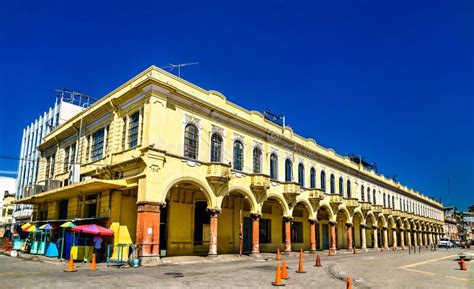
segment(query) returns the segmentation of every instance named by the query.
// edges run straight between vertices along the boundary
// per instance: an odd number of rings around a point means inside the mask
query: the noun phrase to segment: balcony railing
[[[342,196],[334,194],[330,194],[329,197],[329,199],[330,203],[337,204],[342,204],[343,200]]]
[[[227,164],[217,163],[213,163],[208,165],[207,172],[207,178],[209,182],[216,184],[222,184],[228,181],[230,177],[230,166]]]
[[[374,211],[372,212],[378,213],[382,212],[382,206],[380,205],[373,205],[372,210]]]
[[[389,208],[384,208],[383,207],[382,212],[384,215],[388,215],[392,214],[392,210]]]
[[[352,198],[348,199],[345,199],[344,202],[346,206],[346,207],[353,208],[357,207],[359,204],[359,203],[358,199]]]
[[[366,202],[359,202],[362,210],[367,211],[371,210],[372,209],[372,205],[370,203]]]
[[[270,186],[270,179],[268,175],[260,174],[256,174],[251,177],[251,187],[252,191],[257,192],[262,192],[267,190]]]
[[[300,185],[296,183],[290,182],[288,182],[283,184],[283,194],[285,198],[289,204],[294,203],[295,203],[296,197],[300,194],[301,190]]]

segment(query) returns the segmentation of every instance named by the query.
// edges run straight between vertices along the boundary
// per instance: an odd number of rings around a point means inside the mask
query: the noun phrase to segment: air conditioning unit
[[[92,177],[90,176],[84,176],[83,178],[82,176],[82,181],[87,181],[92,179]]]
[[[48,191],[60,188],[62,183],[62,182],[58,180],[54,180],[50,179],[45,181],[45,191]]]
[[[32,185],[25,187],[23,197],[28,197],[44,192],[45,190],[44,186],[40,185]]]

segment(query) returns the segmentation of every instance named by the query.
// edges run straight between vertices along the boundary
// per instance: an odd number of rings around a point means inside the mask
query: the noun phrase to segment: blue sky
[[[199,61],[199,65],[181,71],[184,78],[204,88],[218,90],[230,100],[246,108],[262,111],[267,107],[286,115],[288,124],[301,135],[314,138],[319,143],[344,155],[352,152],[363,155],[369,162],[377,162],[380,171],[387,176],[398,175],[398,180],[417,190],[463,209],[474,202],[474,105],[473,101],[474,85],[474,9],[473,1],[275,1],[263,2],[251,1],[217,2],[134,1],[130,3],[95,1],[10,1],[2,3],[0,11],[0,121],[0,156],[19,156],[21,129],[54,103],[54,88],[67,88],[77,90],[99,98],[150,65]],[[17,170],[17,161],[0,158],[0,171]],[[451,181],[451,196],[447,192],[448,176]]]

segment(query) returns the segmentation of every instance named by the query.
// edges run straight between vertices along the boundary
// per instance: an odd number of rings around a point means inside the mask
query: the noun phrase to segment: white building
[[[40,165],[40,155],[36,148],[41,142],[42,138],[59,126],[80,112],[83,108],[89,104],[89,99],[86,95],[87,102],[83,102],[84,95],[74,92],[65,90],[61,90],[54,106],[34,120],[30,125],[23,129],[23,133],[20,154],[20,158],[18,170],[18,179],[16,191],[16,199],[20,199],[29,196],[42,192],[42,188],[36,185],[38,174],[38,169]],[[31,217],[32,211],[31,205],[16,205],[13,213],[14,221],[29,221]]]

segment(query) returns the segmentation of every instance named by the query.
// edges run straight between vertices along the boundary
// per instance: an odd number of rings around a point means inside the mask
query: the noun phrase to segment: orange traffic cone
[[[303,254],[304,254],[302,250],[303,249],[301,249],[299,257],[299,266],[297,271],[295,272],[298,273],[306,273],[306,271],[304,271],[303,266]]]
[[[66,272],[74,272],[76,271],[75,268],[73,260],[73,256],[74,255],[70,254],[70,258],[68,262],[67,269],[67,270],[64,271]]]
[[[284,286],[286,285],[281,282],[281,274],[280,267],[280,263],[278,262],[276,273],[275,282],[272,282],[272,285],[275,286]]]
[[[92,259],[90,270],[93,271],[97,270],[96,263],[96,254],[94,253],[93,252]]]
[[[281,256],[279,248],[277,250],[276,260],[279,260],[277,261],[281,260]]]
[[[333,256],[334,255],[332,249],[329,249],[328,257],[329,256]]]
[[[317,253],[315,265],[313,266],[318,267],[322,267],[321,263],[320,254],[321,253]]]
[[[352,289],[352,279],[348,276],[347,275],[346,282],[346,289]]]
[[[289,279],[286,263],[285,259],[284,261],[283,259],[281,270],[281,279]]]

